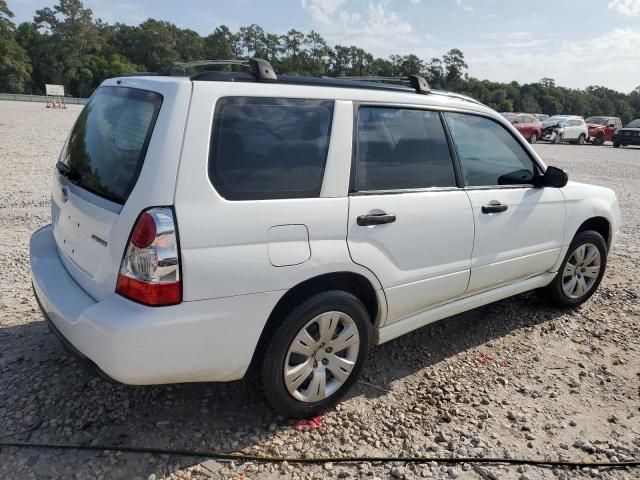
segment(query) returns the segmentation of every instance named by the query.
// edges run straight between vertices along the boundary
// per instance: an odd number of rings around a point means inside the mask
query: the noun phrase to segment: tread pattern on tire
[[[556,276],[550,284],[542,292],[555,306],[566,308],[576,307],[587,301],[597,290],[606,270],[607,258],[607,247],[604,238],[597,232],[593,230],[583,230],[575,235]],[[576,248],[583,243],[592,243],[599,248],[601,256],[601,266],[599,275],[592,289],[585,295],[577,299],[568,298],[564,293],[562,287],[562,273],[566,263]]]
[[[266,340],[267,346],[264,350],[258,377],[259,388],[263,397],[274,410],[284,416],[297,418],[308,417],[319,413],[335,405],[357,380],[364,365],[370,345],[372,325],[367,309],[357,297],[350,293],[338,290],[333,290],[317,294],[302,302],[286,314],[282,322],[274,329]],[[340,389],[327,399],[311,404],[305,404],[292,398],[285,387],[280,363],[282,353],[280,349],[284,349],[284,356],[289,346],[288,337],[298,331],[296,325],[300,327],[323,310],[345,308],[352,311],[347,312],[357,323],[360,336],[360,349],[357,362],[351,375]]]

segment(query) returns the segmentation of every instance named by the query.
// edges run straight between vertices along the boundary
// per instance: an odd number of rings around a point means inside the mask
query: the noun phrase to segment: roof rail
[[[431,93],[431,89],[427,81],[424,77],[416,75],[410,75],[407,77],[371,76],[348,76],[336,77],[340,79],[365,81],[399,83],[407,83],[417,92],[415,93],[426,94]]]
[[[219,66],[234,65],[249,68],[250,73],[255,77],[257,81],[266,82],[275,82],[277,79],[274,69],[268,61],[256,58],[252,58],[247,61],[239,60],[206,60],[186,62],[175,62],[171,70],[171,75],[184,76],[188,68],[203,66]]]

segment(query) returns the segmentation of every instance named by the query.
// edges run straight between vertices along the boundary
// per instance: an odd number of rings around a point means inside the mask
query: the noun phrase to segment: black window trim
[[[360,101],[352,101],[353,107],[353,116],[351,165],[348,192],[348,196],[384,195],[408,193],[434,192],[461,191],[463,187],[461,172],[457,159],[457,154],[454,148],[450,134],[448,130],[448,126],[444,120],[441,109],[425,105],[380,102]],[[386,108],[399,108],[407,110],[416,110],[429,111],[437,113],[440,119],[444,131],[452,162],[456,186],[442,187],[407,188],[383,190],[357,190],[357,183],[358,163],[357,159],[358,137],[358,120],[361,107]]]
[[[534,178],[543,174],[545,169],[529,151],[529,146],[514,134],[506,125],[511,125],[505,117],[504,123],[487,113],[452,107],[437,106],[377,101],[357,101],[352,101],[353,107],[351,167],[350,172],[348,192],[348,196],[381,195],[428,192],[463,191],[509,189],[538,188],[541,184],[522,184],[474,186],[465,185],[463,180],[462,171],[457,149],[444,114],[449,113],[459,113],[483,117],[496,123],[506,130],[521,147],[534,165]],[[453,162],[457,187],[428,187],[416,189],[376,190],[357,190],[357,160],[358,116],[361,107],[396,108],[433,111],[439,113],[444,128]]]
[[[336,103],[336,99],[324,98],[297,97],[266,95],[226,95],[216,98],[215,101],[211,121],[208,140],[207,159],[207,178],[211,186],[220,197],[229,202],[245,202],[268,201],[321,198],[322,190],[325,179],[326,168],[331,148],[332,134]],[[213,135],[217,128],[217,117],[222,100],[227,100],[230,99],[239,99],[262,100],[311,101],[327,103],[331,103],[329,122],[327,136],[328,137],[325,156],[320,175],[321,180],[318,188],[314,195],[310,196],[306,196],[294,195],[301,192],[288,192],[294,194],[285,196],[277,195],[265,195],[260,198],[244,198],[240,199],[228,198],[218,186],[212,177],[211,168]]]

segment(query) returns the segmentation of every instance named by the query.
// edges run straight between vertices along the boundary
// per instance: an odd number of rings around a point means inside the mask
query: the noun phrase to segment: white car
[[[334,404],[357,381],[371,345],[378,345],[440,319],[529,290],[544,289],[556,304],[573,307],[586,301],[598,287],[619,229],[619,208],[613,190],[569,181],[564,171],[546,165],[508,121],[488,107],[461,95],[431,91],[421,77],[410,77],[412,87],[339,79],[275,76],[267,62],[251,60],[249,73],[207,72],[191,77],[129,77],[106,80],[95,92],[73,127],[57,163],[51,201],[52,222],[31,235],[30,256],[34,291],[51,328],[75,352],[114,380],[133,385],[236,380],[254,372],[271,406],[283,415],[306,416]]]
[[[588,128],[583,118],[578,116],[555,115],[542,122],[542,138],[555,143],[565,142],[583,145],[589,137]]]

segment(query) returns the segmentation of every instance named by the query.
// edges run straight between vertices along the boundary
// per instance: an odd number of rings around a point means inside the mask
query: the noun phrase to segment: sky
[[[149,17],[170,21],[184,28],[190,28],[205,36],[224,23],[235,31],[241,26],[256,23],[270,33],[283,33],[292,28],[307,32],[312,29],[320,33],[330,45],[356,45],[378,56],[413,53],[425,60],[442,55],[452,48],[459,48],[464,52],[471,76],[492,81],[530,83],[545,77],[553,77],[558,85],[577,88],[600,84],[627,93],[640,85],[640,0],[561,0],[547,1],[497,0],[174,0],[83,0],[96,16],[109,23],[118,22],[137,24]],[[36,9],[52,5],[58,0],[7,0],[16,15],[16,22],[31,20]]]

